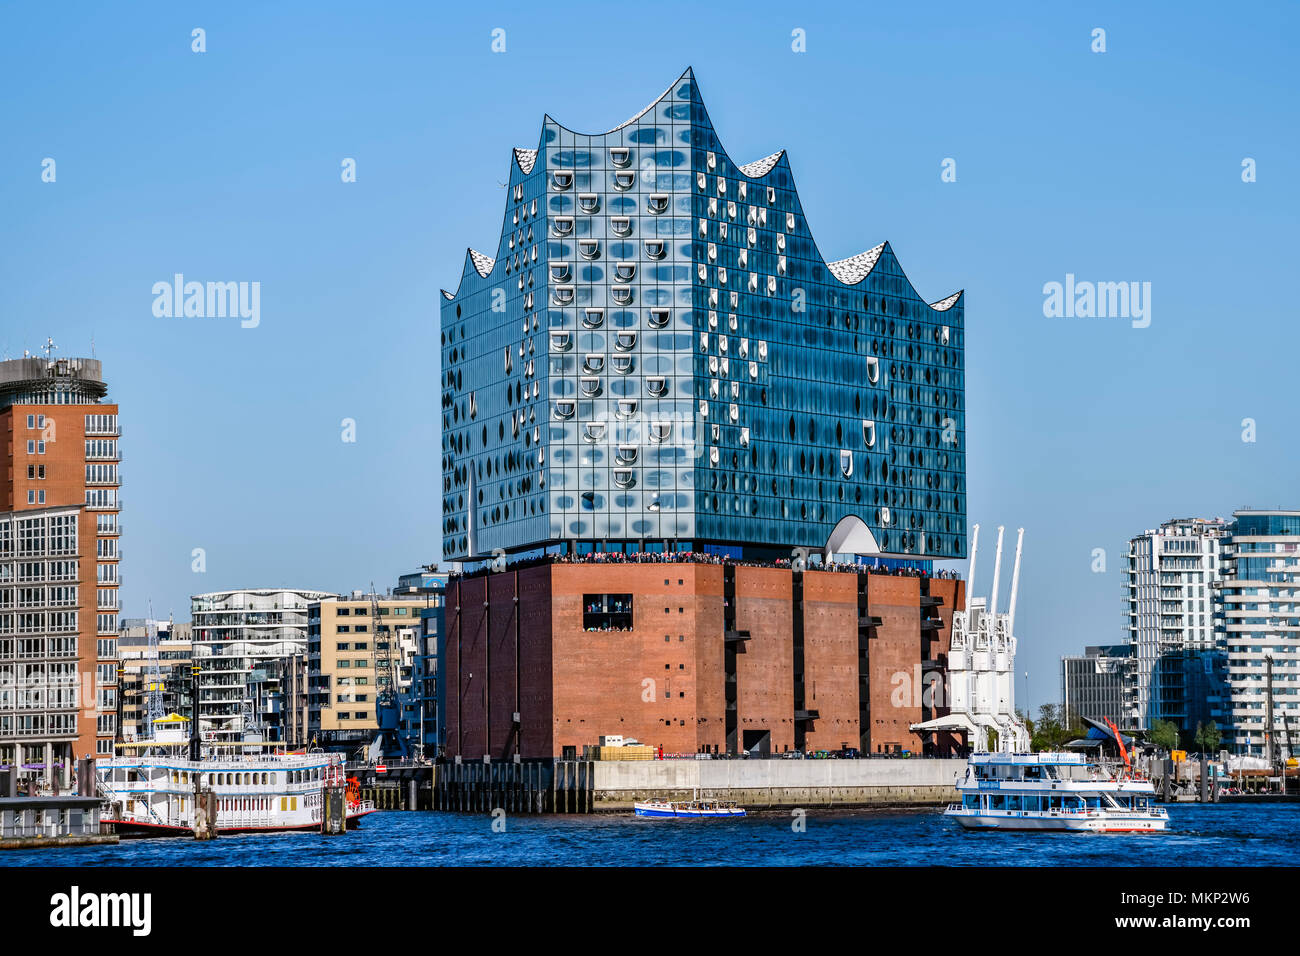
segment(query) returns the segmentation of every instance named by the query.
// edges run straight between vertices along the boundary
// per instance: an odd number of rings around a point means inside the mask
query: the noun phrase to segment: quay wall
[[[957,799],[956,785],[966,771],[965,759],[916,759],[742,760],[594,761],[593,810],[630,810],[635,801],[649,799],[715,799],[733,801],[746,808],[763,809],[905,805],[942,805]]]

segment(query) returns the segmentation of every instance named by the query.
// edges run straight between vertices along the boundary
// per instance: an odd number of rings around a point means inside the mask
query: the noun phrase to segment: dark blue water
[[[493,832],[491,817],[437,813],[380,812],[367,817],[362,828],[341,837],[300,834],[229,836],[205,844],[186,839],[124,840],[119,845],[6,852],[0,855],[0,866],[239,866],[264,864],[322,866],[468,866],[857,865],[1190,866],[1295,865],[1300,859],[1300,804],[1170,806],[1171,829],[1162,835],[967,832],[935,810],[808,813],[805,832],[794,832],[789,814],[760,814],[737,820],[703,821],[637,819],[630,815],[508,817],[505,832]]]

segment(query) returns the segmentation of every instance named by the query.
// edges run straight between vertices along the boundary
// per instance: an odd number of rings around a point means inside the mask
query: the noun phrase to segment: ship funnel
[[[978,550],[979,525],[977,522],[973,527],[969,573],[968,579],[965,591],[964,609],[969,611],[971,598],[971,590],[974,584],[975,569]]]
[[[1004,526],[998,526],[997,539],[995,553],[995,567],[992,588],[989,605],[989,613],[992,621],[996,621],[1000,575],[1000,571],[1002,556]]]
[[[1018,532],[1013,571],[1008,613],[1008,632],[1014,635],[1014,621],[1016,610],[1017,597],[1024,529],[1020,528]]]

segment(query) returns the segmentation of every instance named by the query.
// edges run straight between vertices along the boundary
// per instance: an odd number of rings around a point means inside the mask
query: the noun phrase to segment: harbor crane
[[[401,733],[401,701],[398,684],[397,650],[394,646],[395,637],[383,623],[378,593],[372,580],[371,585],[371,608],[374,668],[377,691],[375,710],[378,733],[369,749],[372,761],[387,757],[407,757],[406,742]]]

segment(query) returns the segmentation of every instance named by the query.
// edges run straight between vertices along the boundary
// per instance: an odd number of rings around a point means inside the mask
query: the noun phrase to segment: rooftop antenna
[[[52,359],[52,352],[58,349],[58,346],[54,344],[52,337],[47,337],[47,342],[43,349],[46,355],[47,360]]]
[[[1023,527],[1018,529],[1018,535],[1013,570],[1010,598],[1010,603],[1008,611],[1008,632],[1014,635],[1014,621],[1016,609],[1018,585],[1024,532]]]
[[[1002,554],[1004,526],[998,526],[998,531],[995,556],[995,568],[989,610],[990,617],[996,622],[996,615],[1000,577],[1000,570]]]
[[[973,527],[973,532],[970,561],[969,578],[965,592],[965,610],[969,611],[971,598],[971,589],[974,585],[974,581],[978,548],[978,541],[980,524],[976,523]]]

